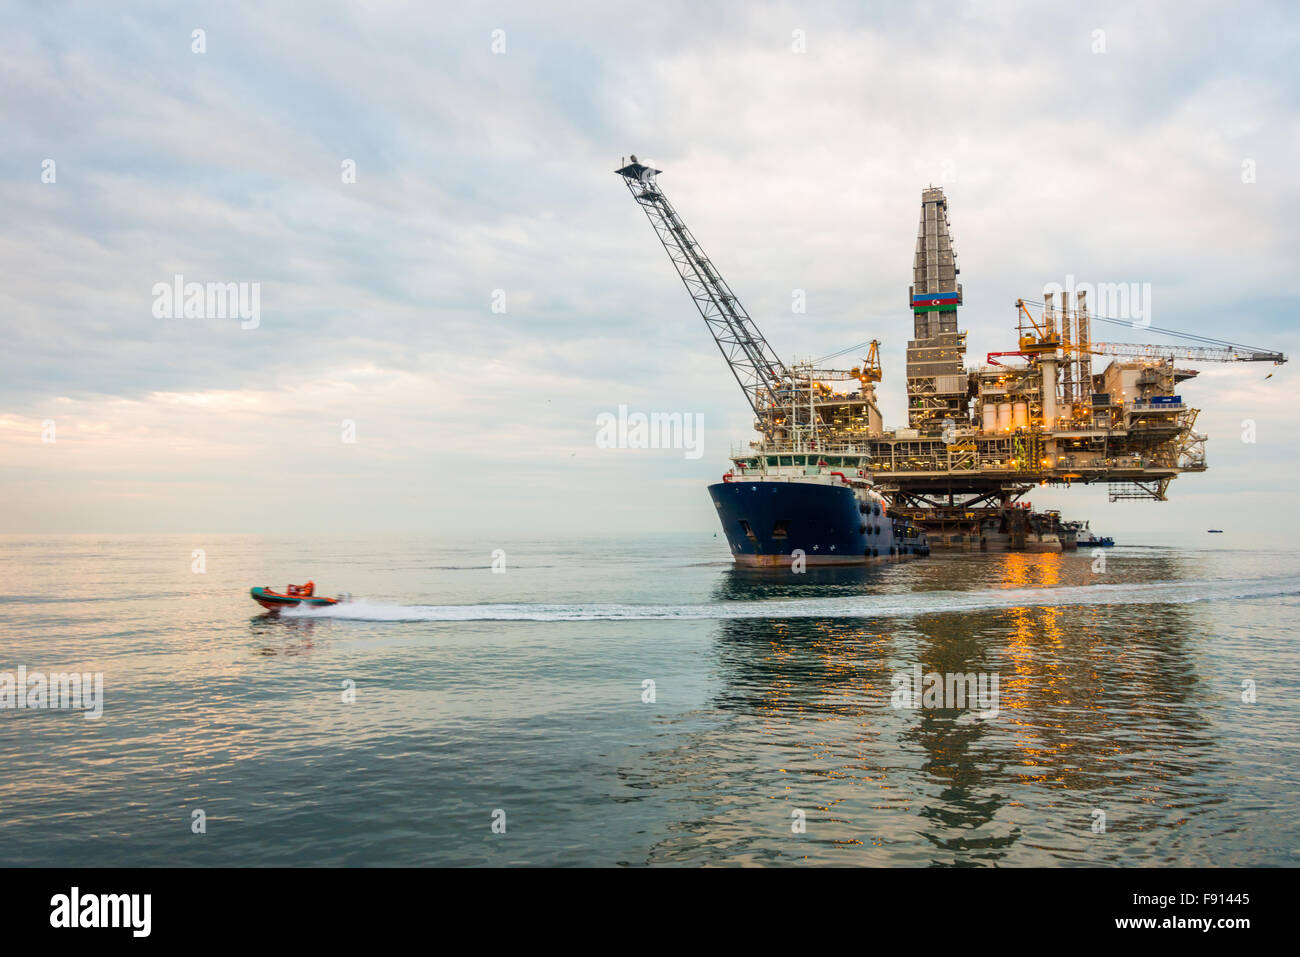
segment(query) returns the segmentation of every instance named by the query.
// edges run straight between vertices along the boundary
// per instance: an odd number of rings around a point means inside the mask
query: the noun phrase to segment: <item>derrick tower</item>
[[[914,338],[907,343],[906,364],[909,426],[924,433],[942,432],[945,419],[952,419],[957,428],[968,423],[968,378],[964,368],[965,333],[957,329],[957,310],[962,301],[962,286],[956,281],[959,273],[950,233],[946,198],[941,188],[930,187],[922,192],[922,206],[914,259],[914,277],[910,290],[909,303],[914,315]]]

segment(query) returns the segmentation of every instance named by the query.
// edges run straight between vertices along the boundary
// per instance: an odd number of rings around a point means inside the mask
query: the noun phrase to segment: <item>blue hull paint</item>
[[[756,565],[789,565],[793,552],[801,549],[808,564],[850,564],[892,557],[897,542],[892,522],[874,501],[866,503],[866,511],[848,486],[793,482],[749,482],[738,480],[708,486],[735,562]]]

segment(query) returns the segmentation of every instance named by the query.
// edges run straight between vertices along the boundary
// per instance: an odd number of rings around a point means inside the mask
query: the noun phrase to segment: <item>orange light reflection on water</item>
[[[1062,609],[1058,607],[1034,607],[1020,606],[1007,610],[1012,626],[1008,637],[1007,656],[1011,663],[1011,673],[1001,680],[1000,707],[1008,724],[1016,728],[1011,744],[1021,753],[1025,766],[1034,767],[1047,763],[1060,767],[1059,757],[1072,749],[1073,743],[1065,728],[1057,725],[1049,743],[1043,736],[1049,729],[1040,722],[1030,722],[1016,717],[1016,712],[1042,714],[1047,704],[1055,714],[1055,707],[1069,704],[1069,677],[1061,671],[1065,638],[1061,625]],[[1007,589],[1038,587],[1047,588],[1060,584],[1063,558],[1057,553],[1026,554],[1006,553],[1000,587]],[[1055,782],[1063,787],[1069,787],[1065,776],[1053,775]],[[1048,781],[1048,775],[1026,775],[1036,781]]]

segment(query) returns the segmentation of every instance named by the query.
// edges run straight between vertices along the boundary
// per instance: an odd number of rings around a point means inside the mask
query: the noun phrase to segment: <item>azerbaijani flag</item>
[[[911,302],[913,310],[919,312],[950,310],[956,310],[958,303],[958,294],[956,290],[948,292],[913,294]]]

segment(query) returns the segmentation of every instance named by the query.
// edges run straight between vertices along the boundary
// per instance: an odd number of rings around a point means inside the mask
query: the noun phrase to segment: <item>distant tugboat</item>
[[[1113,538],[1106,536],[1096,536],[1091,531],[1088,522],[1084,522],[1082,528],[1077,531],[1076,538],[1078,547],[1109,547],[1114,545]]]

